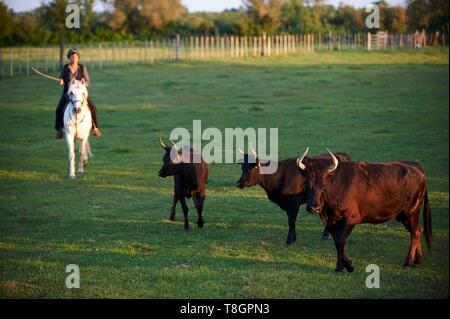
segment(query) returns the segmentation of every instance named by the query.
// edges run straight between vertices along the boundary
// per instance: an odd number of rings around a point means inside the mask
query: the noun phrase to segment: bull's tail
[[[432,232],[431,219],[431,210],[428,197],[427,190],[425,190],[424,202],[423,213],[423,221],[426,240],[427,245],[430,256],[431,254],[431,236]]]

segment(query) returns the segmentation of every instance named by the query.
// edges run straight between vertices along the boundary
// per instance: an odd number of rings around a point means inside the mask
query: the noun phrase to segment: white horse
[[[92,155],[90,151],[89,138],[92,122],[91,114],[87,102],[88,93],[86,88],[84,79],[80,81],[73,79],[69,87],[67,94],[69,99],[69,103],[66,108],[64,114],[64,125],[67,144],[69,152],[69,177],[74,180],[75,176],[75,140],[79,141],[79,153],[80,157],[78,169],[78,174],[80,175],[84,173],[84,167],[87,165],[88,157]]]

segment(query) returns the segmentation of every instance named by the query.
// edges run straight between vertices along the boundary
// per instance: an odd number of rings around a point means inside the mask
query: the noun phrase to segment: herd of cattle
[[[378,224],[396,219],[406,227],[411,236],[410,248],[404,266],[409,267],[423,262],[421,243],[422,231],[419,220],[420,209],[423,203],[423,221],[427,247],[431,250],[431,211],[428,199],[425,174],[419,163],[411,161],[400,161],[385,163],[355,162],[345,153],[327,154],[316,157],[307,157],[308,148],[301,157],[279,161],[277,173],[271,174],[261,174],[259,169],[269,163],[261,161],[254,150],[250,147],[252,154],[245,154],[241,151],[243,158],[240,162],[242,173],[236,187],[243,188],[259,184],[265,191],[269,199],[287,213],[289,229],[286,245],[296,242],[295,224],[300,205],[305,204],[308,212],[318,214],[325,226],[322,237],[327,238],[329,233],[332,235],[337,252],[337,264],[335,270],[353,272],[354,268],[345,248],[346,240],[355,225],[366,223]],[[160,177],[174,176],[174,193],[170,219],[175,221],[175,208],[178,200],[181,204],[184,216],[184,230],[189,231],[187,198],[192,198],[198,214],[197,226],[202,229],[204,223],[202,215],[208,174],[208,166],[206,162],[194,163],[193,158],[194,150],[190,149],[191,161],[183,161],[182,152],[171,140],[173,146],[168,146],[160,139],[160,145],[164,150],[163,165],[158,173]],[[171,153],[179,154],[174,159]]]

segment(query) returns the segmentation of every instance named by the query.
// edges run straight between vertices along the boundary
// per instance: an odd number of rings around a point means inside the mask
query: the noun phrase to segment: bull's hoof
[[[204,221],[203,220],[199,220],[198,219],[197,224],[199,228],[203,228],[204,224]]]
[[[405,269],[414,267],[414,264],[411,262],[405,262],[403,265],[403,266]]]
[[[176,218],[175,215],[170,215],[169,219],[172,221],[175,221]]]
[[[347,265],[349,266],[346,266],[347,271],[350,273],[351,273],[356,269],[351,265]]]
[[[88,161],[86,160],[84,161],[83,162],[83,167],[89,166],[88,165]]]
[[[344,268],[342,267],[337,267],[334,271],[335,275],[336,274],[344,273]]]
[[[421,258],[416,258],[414,262],[414,264],[415,266],[420,265],[422,264],[424,260],[423,257]]]
[[[70,175],[69,178],[70,180],[74,180],[76,177],[74,175]]]
[[[328,240],[329,238],[329,236],[327,235],[322,235],[322,238],[320,239],[324,240]]]
[[[296,239],[294,239],[288,238],[286,241],[285,245],[288,246],[289,246],[295,243],[296,241]]]
[[[185,232],[189,232],[190,229],[189,226],[185,226],[184,229]]]

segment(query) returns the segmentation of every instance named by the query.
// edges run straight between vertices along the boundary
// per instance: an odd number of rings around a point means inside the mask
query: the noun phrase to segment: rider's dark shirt
[[[78,64],[78,68],[76,72],[72,73],[69,67],[69,63],[63,66],[63,67],[60,74],[60,78],[64,81],[63,95],[67,93],[70,83],[74,78],[80,81],[84,78],[85,82],[86,82],[85,86],[88,87],[89,85],[90,80],[87,68],[83,65],[82,64]]]

